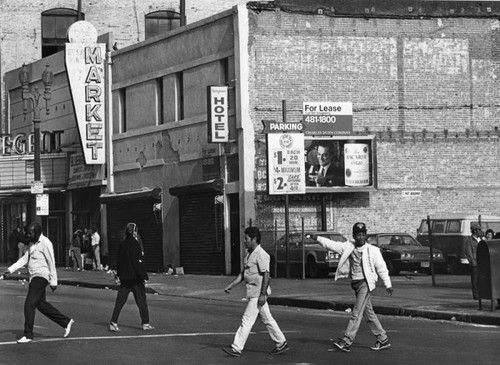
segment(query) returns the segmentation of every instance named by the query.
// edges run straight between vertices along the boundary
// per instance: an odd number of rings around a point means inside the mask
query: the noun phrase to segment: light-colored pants
[[[81,253],[82,267],[83,272],[85,269],[86,261],[88,254],[89,253]]]
[[[99,245],[95,245],[93,246],[92,246],[94,257],[94,263],[93,265],[95,269],[102,270],[102,267],[100,259],[100,249]]]
[[[25,254],[26,250],[26,248],[27,246],[20,242],[18,244],[18,259],[19,259]]]
[[[235,336],[232,348],[240,353],[244,347],[249,335],[258,315],[267,328],[268,332],[270,336],[277,346],[283,344],[286,340],[277,323],[272,316],[267,302],[262,306],[258,306],[258,298],[250,298],[242,318],[242,322]]]
[[[378,340],[383,341],[387,338],[386,332],[382,327],[373,309],[371,301],[371,295],[367,283],[364,281],[353,281],[351,284],[356,296],[356,300],[355,305],[352,311],[348,325],[344,335],[344,341],[350,345],[353,343],[361,322],[361,319],[364,318],[373,334],[377,337]]]

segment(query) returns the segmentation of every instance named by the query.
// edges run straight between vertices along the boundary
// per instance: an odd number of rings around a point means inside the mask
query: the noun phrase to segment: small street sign
[[[45,216],[49,215],[49,195],[47,194],[37,194],[36,197],[36,214],[40,216]]]
[[[43,182],[41,181],[32,181],[31,184],[31,194],[43,194]]]

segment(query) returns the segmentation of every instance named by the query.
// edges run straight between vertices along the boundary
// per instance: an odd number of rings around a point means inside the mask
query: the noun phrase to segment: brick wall
[[[372,231],[398,230],[414,233],[421,219],[436,212],[463,212],[500,215],[499,150],[499,136],[498,84],[499,66],[498,20],[482,18],[402,19],[371,19],[330,17],[279,11],[250,12],[251,110],[255,133],[262,133],[262,119],[281,120],[281,100],[287,100],[287,121],[301,121],[302,101],[353,101],[354,133],[376,134],[377,138],[377,167],[378,189],[372,192],[331,194],[328,198],[327,211],[328,227],[348,235],[354,222],[360,220],[366,221]],[[291,229],[300,229],[300,215],[306,216],[306,228],[320,228],[320,214],[309,212],[319,206],[319,197],[312,200],[291,200]],[[258,223],[269,228],[275,220],[284,226],[283,200],[275,199],[256,203]],[[417,196],[405,197],[404,192],[417,191]]]

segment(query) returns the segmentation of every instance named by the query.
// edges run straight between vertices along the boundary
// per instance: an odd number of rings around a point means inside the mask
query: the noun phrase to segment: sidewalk
[[[470,285],[470,277],[466,275],[436,275],[435,280],[436,286],[432,286],[432,277],[428,275],[411,274],[391,277],[394,290],[394,295],[389,298],[380,280],[372,300],[376,313],[386,315],[420,317],[437,320],[448,320],[500,326],[500,310],[491,311],[491,300],[482,300],[482,310],[478,310],[478,302],[473,300]],[[354,302],[354,295],[349,282],[345,280],[335,282],[332,276],[325,279],[271,279],[273,293],[269,299],[269,304],[307,308],[328,309],[339,311],[349,310]],[[245,293],[245,287],[243,283],[234,288],[230,294],[225,294],[223,289],[233,278],[228,276],[184,275],[179,276],[149,273],[150,279],[147,285],[147,291],[151,294],[223,301],[241,301]],[[72,272],[58,267],[59,284],[106,289],[116,289],[112,274],[98,271]],[[11,274],[7,279],[14,280],[27,279],[27,272],[25,268],[19,273]],[[6,265],[1,265],[0,270],[5,271]]]

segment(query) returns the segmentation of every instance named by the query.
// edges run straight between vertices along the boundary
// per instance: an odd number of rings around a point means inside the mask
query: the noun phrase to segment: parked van
[[[479,223],[482,227],[484,233],[487,229],[491,229],[496,233],[500,233],[500,216],[475,215],[454,213],[430,216],[431,229],[432,235],[432,246],[442,251],[447,263],[447,271],[452,274],[467,273],[469,263],[465,255],[465,244],[466,240],[471,234],[470,227],[472,223]],[[429,246],[429,236],[427,219],[422,219],[420,226],[417,231],[417,240],[424,246]]]

